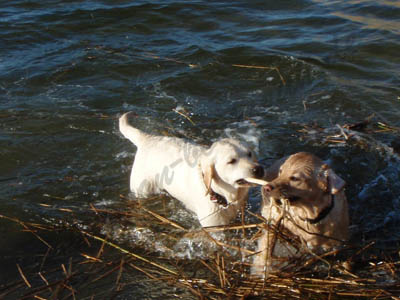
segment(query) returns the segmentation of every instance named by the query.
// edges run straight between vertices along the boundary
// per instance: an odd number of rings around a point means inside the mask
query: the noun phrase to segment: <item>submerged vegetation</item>
[[[377,299],[397,299],[400,294],[400,281],[398,277],[400,262],[397,248],[380,248],[373,241],[361,246],[348,245],[341,249],[322,254],[303,253],[290,260],[285,260],[285,266],[277,272],[273,272],[262,278],[251,276],[249,272],[252,250],[239,247],[240,239],[244,238],[250,240],[258,234],[258,228],[274,229],[262,224],[232,226],[207,230],[201,230],[191,234],[200,234],[218,249],[212,257],[191,260],[165,257],[156,251],[156,241],[150,241],[146,248],[131,248],[111,240],[105,236],[90,232],[75,224],[63,224],[59,226],[53,226],[28,223],[1,216],[19,224],[23,230],[32,234],[44,244],[47,249],[33,266],[17,265],[21,280],[0,286],[0,297],[8,296],[23,299],[110,299],[121,294],[129,294],[129,290],[140,284],[151,285],[167,285],[190,291],[194,298],[203,299],[350,299],[358,298]],[[139,214],[143,222],[162,229],[161,237],[170,239],[172,243],[188,234],[187,230],[153,211],[137,206],[133,208],[135,215]],[[111,219],[115,222],[127,223],[132,216],[131,212],[92,209],[92,213],[98,225]],[[65,248],[64,244],[53,247],[42,236],[61,231],[70,231],[74,249]],[[230,232],[231,239],[222,242],[212,237],[212,231]],[[289,242],[288,236],[277,234],[279,239]],[[68,256],[76,251],[79,244],[80,258],[76,255]],[[294,240],[292,245],[300,249]]]
[[[298,240],[266,223],[260,216],[249,211],[245,212],[246,220],[236,225],[204,229],[192,228],[169,218],[168,209],[163,204],[155,208],[145,202],[122,199],[127,205],[117,209],[103,208],[92,206],[87,211],[92,224],[85,224],[76,217],[79,213],[71,209],[56,208],[43,205],[44,209],[58,209],[66,215],[65,220],[51,221],[42,224],[26,222],[0,214],[0,221],[13,224],[12,228],[32,236],[38,245],[29,258],[21,259],[14,265],[21,279],[0,285],[0,298],[21,299],[116,299],[134,295],[147,295],[152,298],[152,287],[157,287],[157,293],[165,292],[165,299],[187,298],[200,299],[400,299],[400,261],[398,240],[385,241],[378,238],[354,238],[340,249],[317,254],[305,249]],[[354,143],[365,149],[367,137],[353,130],[364,130],[368,127],[369,133],[392,132],[398,130],[381,123],[373,123],[369,121],[327,129],[310,126],[298,128],[303,139],[318,139],[327,144]],[[263,276],[255,276],[250,273],[252,259],[261,230],[269,230],[276,235],[276,244],[287,245],[295,255],[272,257],[274,269]],[[358,229],[353,231],[356,235],[363,230],[362,217],[354,216],[353,221]],[[141,239],[122,239],[123,235],[142,234],[147,232],[151,234]],[[373,145],[374,151],[390,151],[382,145]],[[198,252],[181,255],[180,251]],[[61,232],[64,240],[55,238]],[[185,245],[190,247],[185,250],[179,249]]]

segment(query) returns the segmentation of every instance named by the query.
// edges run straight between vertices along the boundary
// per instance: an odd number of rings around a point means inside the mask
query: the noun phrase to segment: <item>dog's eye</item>
[[[295,176],[290,176],[289,180],[290,178],[290,181],[296,182],[300,181],[300,178],[299,178]]]
[[[228,160],[228,164],[235,164],[237,160],[233,158],[233,160],[232,158],[229,162]]]

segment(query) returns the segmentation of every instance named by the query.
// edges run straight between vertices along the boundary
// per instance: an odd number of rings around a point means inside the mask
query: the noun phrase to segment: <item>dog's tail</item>
[[[128,119],[130,112],[128,112],[124,114],[119,118],[119,129],[123,136],[128,139],[133,143],[138,146],[141,142],[146,134],[141,131],[140,130],[133,127],[129,124]]]

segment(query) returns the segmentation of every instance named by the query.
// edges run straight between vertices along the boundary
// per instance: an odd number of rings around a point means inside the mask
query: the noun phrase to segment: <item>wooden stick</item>
[[[178,273],[167,268],[163,266],[149,260],[137,254],[131,252],[117,245],[102,238],[81,230],[81,233],[106,244],[111,247],[115,248],[121,252],[133,257],[146,263],[165,271],[169,273],[174,275],[178,275]]]
[[[154,217],[158,219],[164,223],[168,224],[174,227],[184,231],[187,232],[188,230],[176,223],[154,212],[150,210],[145,208],[142,205],[141,209],[143,210]]]
[[[20,274],[26,285],[30,288],[32,287],[28,280],[27,279],[19,265],[20,264],[16,264],[17,266],[17,268]]]
[[[262,185],[262,186],[267,184],[270,182],[261,179],[251,178],[243,178],[248,182],[253,183],[258,185]]]
[[[49,248],[53,249],[53,247],[43,239],[39,236],[25,224],[29,224],[21,221],[15,218],[5,216],[0,214],[0,218],[3,218],[8,220],[13,221],[19,224],[23,227],[25,228],[25,230],[31,233],[36,237]]]
[[[258,69],[271,70],[275,70],[280,78],[284,86],[285,84],[286,86],[286,82],[280,72],[278,68],[276,67],[272,67],[258,66],[244,65],[238,64],[234,64],[231,66],[245,68]]]
[[[173,109],[173,111],[177,113],[187,119],[191,124],[195,126],[196,125],[188,115],[183,113],[176,109]]]

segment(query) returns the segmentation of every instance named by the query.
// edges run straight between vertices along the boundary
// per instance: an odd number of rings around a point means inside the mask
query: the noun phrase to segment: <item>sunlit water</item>
[[[400,76],[400,4],[396,1],[161,1],[118,1],[112,4],[102,1],[39,1],[12,0],[0,5],[0,213],[26,222],[61,223],[73,219],[86,228],[90,228],[92,207],[109,209],[125,207],[129,197],[129,173],[136,149],[118,133],[117,118],[124,111],[135,111],[138,117],[131,121],[137,127],[154,134],[168,134],[188,138],[202,144],[209,144],[220,137],[233,136],[247,140],[258,152],[258,156],[267,165],[275,159],[300,150],[310,151],[329,161],[340,176],[346,179],[353,233],[357,241],[375,239],[384,244],[397,243],[400,218],[399,150]],[[102,231],[118,242],[145,247],[150,239],[157,240],[157,230],[130,225],[121,230],[119,222],[104,224]],[[18,230],[8,230],[12,225],[2,220],[1,239],[8,246],[0,250],[9,266],[0,277],[5,278],[9,269],[16,274],[14,264],[26,246],[18,237]],[[207,255],[208,246],[203,247],[194,239],[184,237],[172,247],[159,240],[157,252],[188,259]],[[373,115],[369,131],[346,143],[327,142],[329,136],[341,133],[336,124],[353,124]],[[166,216],[195,230],[198,225],[195,218],[179,205]],[[258,212],[260,197],[255,189],[250,196],[249,211]],[[390,131],[378,132],[377,121],[392,127]],[[185,111],[194,125],[175,111]],[[166,197],[154,200],[161,207]],[[61,209],[73,210],[73,217]]]

